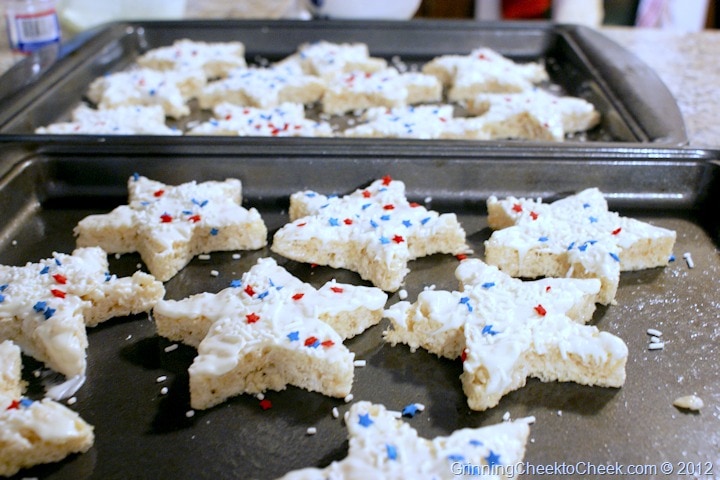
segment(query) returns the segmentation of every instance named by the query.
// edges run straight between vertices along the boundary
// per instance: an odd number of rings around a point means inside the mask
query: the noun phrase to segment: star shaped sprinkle
[[[349,440],[349,450],[346,458],[332,463],[323,469],[308,468],[288,473],[282,480],[308,478],[447,478],[468,472],[464,469],[469,467],[492,473],[492,466],[499,471],[500,467],[515,465],[523,460],[531,419],[523,419],[480,428],[468,428],[456,431],[446,437],[437,437],[431,440],[419,437],[416,430],[402,420],[397,418],[382,405],[363,401],[353,404],[345,417]]]
[[[611,212],[601,192],[594,187],[549,204],[537,200],[509,197],[500,201],[494,196],[487,199],[488,223],[495,231],[485,245],[486,261],[514,277],[536,278],[540,276],[598,278],[603,282],[599,303],[606,304],[613,302],[618,286],[620,271],[637,270],[667,265],[671,257],[676,237],[675,232]]]
[[[413,350],[419,347],[448,358],[462,357],[464,370],[461,379],[470,407],[476,411],[494,407],[506,393],[522,387],[529,376],[546,381],[573,381],[581,384],[618,387],[624,383],[628,349],[622,340],[585,323],[591,318],[600,285],[598,279],[547,279],[531,282],[522,282],[477,259],[468,259],[459,265],[455,273],[462,285],[461,291],[426,290],[419,295],[416,303],[399,302],[384,312],[392,323],[392,328],[385,333],[386,340],[392,343],[407,343]]]
[[[541,64],[533,62],[523,63],[517,63],[488,48],[480,48],[473,51],[468,55],[444,55],[435,58],[423,66],[422,72],[437,76],[448,89],[448,100],[453,101],[460,101],[470,99],[480,93],[515,93],[530,89],[536,84],[549,78],[545,69]]]
[[[22,395],[21,356],[20,347],[7,340],[0,343],[0,416],[0,476],[9,477],[24,469],[40,464],[59,461],[71,454],[86,452],[94,443],[93,427],[88,424],[76,413],[63,405],[48,398],[36,402]]]
[[[131,277],[118,278],[108,273],[107,255],[100,247],[77,248],[71,255],[54,253],[53,257],[36,263],[29,263],[22,267],[0,265],[0,340],[11,340],[18,344],[26,354],[43,362],[50,368],[68,377],[83,376],[86,369],[86,351],[87,345],[86,326],[93,326],[112,317],[129,315],[149,311],[165,294],[163,285],[148,274],[137,272]]]
[[[311,191],[297,192],[290,197],[290,217],[292,222],[283,227],[275,234],[272,247],[273,251],[293,260],[351,270],[385,291],[395,291],[400,287],[409,270],[407,265],[410,260],[436,253],[460,254],[468,250],[464,231],[454,214],[440,214],[408,201],[405,196],[405,186],[403,182],[385,177],[375,181],[369,186],[342,197],[330,197]]]
[[[167,300],[159,302],[153,312],[159,335],[198,347],[198,355],[190,369],[191,402],[194,409],[208,408],[231,396],[243,393],[260,393],[268,389],[279,390],[290,384],[336,397],[344,397],[350,392],[353,376],[353,356],[342,343],[344,339],[355,335],[380,321],[388,295],[378,288],[348,285],[330,281],[318,289],[297,279],[270,258],[264,258],[230,287],[216,294],[201,293],[179,301]]]
[[[117,207],[108,214],[91,215],[80,221],[75,228],[78,246],[99,246],[109,253],[139,252],[149,271],[160,281],[167,281],[176,274],[197,254],[231,250],[258,249],[267,244],[267,229],[257,210],[253,208],[247,209],[241,206],[241,182],[236,179],[228,179],[222,182],[212,181],[200,183],[191,182],[176,186],[167,185],[135,174],[128,182],[129,204]]]

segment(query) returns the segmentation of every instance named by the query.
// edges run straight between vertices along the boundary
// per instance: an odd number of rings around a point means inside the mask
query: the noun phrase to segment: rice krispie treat
[[[267,243],[267,229],[258,211],[254,208],[246,209],[241,206],[241,182],[236,179],[198,183],[194,181],[175,186],[167,185],[136,174],[128,180],[129,204],[120,206],[107,214],[90,215],[79,222],[74,230],[78,246],[99,245],[109,253],[138,252],[152,274],[160,281],[167,281],[177,273],[197,254],[219,251],[260,249]]]
[[[22,395],[21,358],[20,348],[9,341],[5,341],[0,344],[0,476],[12,476],[22,469],[41,464],[57,462],[74,453],[83,453],[89,450],[94,442],[93,427],[85,422],[78,414],[61,404],[46,398],[40,401],[34,401]]]
[[[352,336],[379,322],[387,296],[378,289],[330,282],[318,290],[298,280],[276,264],[274,260],[268,258],[259,260],[257,265],[229,288],[217,294],[199,294],[184,300],[162,302],[154,312],[160,335],[192,344],[202,337],[198,347],[198,354],[189,369],[191,406],[196,409],[207,409],[230,397],[245,393],[257,394],[269,390],[282,390],[291,385],[342,399],[350,393],[354,375],[354,355],[342,343],[344,338]]]
[[[606,304],[614,301],[621,271],[627,271],[666,266],[671,258],[676,236],[676,232],[610,212],[603,194],[596,188],[591,188],[549,204],[538,200],[510,197],[500,200],[493,196],[487,200],[489,226],[495,231],[485,243],[486,261],[514,277],[536,278],[542,276],[589,278],[600,278],[602,285],[599,303]]]
[[[581,384],[614,387],[623,386],[628,350],[622,339],[584,323],[591,318],[600,285],[596,279],[549,279],[533,282],[524,282],[514,279],[479,260],[464,260],[455,273],[462,283],[462,290],[458,292],[427,290],[420,294],[416,303],[399,302],[386,311],[385,316],[391,319],[393,329],[384,334],[391,343],[407,343],[413,349],[421,346],[436,354],[452,358],[463,357],[462,383],[470,407],[475,410],[483,410],[496,406],[504,395],[525,385],[527,377],[536,377],[543,381],[573,381]]]
[[[355,71],[362,72],[375,72],[387,68],[387,63],[384,59],[370,56],[367,45],[363,43],[333,43],[325,41],[302,44],[296,53],[282,61],[277,65],[297,64],[306,74],[318,76],[322,78],[329,79],[339,74]]]
[[[589,130],[599,123],[600,116],[592,104],[581,98],[565,96],[559,97],[536,88],[524,92],[513,94],[480,94],[466,101],[467,112],[473,115],[482,115],[478,118],[483,124],[483,129],[489,137],[494,139],[511,138],[562,141],[567,133],[571,133]]]
[[[435,58],[423,66],[422,72],[436,76],[448,89],[448,101],[458,101],[470,99],[481,93],[502,93],[519,92],[530,89],[535,84],[545,81],[549,78],[544,66],[536,62],[517,63],[488,48],[480,48],[473,51],[468,55],[444,55]]]
[[[311,191],[296,192],[290,196],[290,222],[275,233],[272,248],[274,252],[297,261],[348,269],[359,273],[362,278],[387,291],[398,290],[409,270],[408,261],[436,253],[460,254],[467,251],[465,232],[454,214],[440,214],[405,199],[405,183],[386,177],[343,197],[330,197]]]
[[[181,131],[175,128],[168,127],[165,122],[165,110],[159,105],[146,106],[140,105],[131,105],[97,110],[82,104],[72,111],[72,119],[68,122],[60,122],[36,129],[36,133],[41,134],[100,134],[123,135],[147,134],[156,135],[182,135]]]
[[[137,59],[137,63],[143,67],[158,70],[202,70],[208,80],[227,76],[231,70],[246,67],[244,43],[235,41],[219,42],[205,42],[186,39],[176,40],[171,46],[160,47],[149,50]]]
[[[328,137],[333,135],[333,130],[330,123],[305,119],[304,105],[296,103],[284,103],[274,108],[264,109],[240,106],[228,103],[221,103],[212,108],[215,118],[191,128],[186,134],[191,135],[271,136],[276,137]]]
[[[50,368],[68,377],[84,375],[86,368],[86,351],[87,346],[86,325],[91,327],[110,318],[149,311],[165,294],[163,285],[148,274],[137,272],[131,277],[118,278],[108,273],[107,253],[100,248],[77,248],[71,255],[56,253],[51,258],[35,263],[29,263],[22,267],[0,266],[0,340],[12,340],[20,346],[26,354],[43,362]]]
[[[458,479],[458,466],[465,473],[465,466],[478,470],[476,475],[486,478],[507,479],[510,471],[522,462],[529,433],[529,425],[534,419],[527,418],[479,428],[467,428],[456,431],[446,437],[437,437],[431,440],[419,437],[415,429],[381,405],[364,401],[355,403],[345,415],[345,423],[348,429],[349,451],[345,459],[333,462],[325,468],[309,468],[293,471],[282,477],[282,480],[313,480],[350,478],[425,479]]]
[[[202,90],[198,98],[200,107],[204,109],[209,109],[220,103],[226,102],[244,106],[249,106],[266,109],[275,107],[287,102],[291,103],[308,104],[318,101],[322,96],[325,90],[325,83],[320,78],[302,73],[298,67],[291,65],[268,68],[257,68],[237,69],[230,72],[227,78],[208,83]]]
[[[165,300],[158,302],[153,312],[158,334],[171,340],[197,347],[215,322],[234,312],[242,317],[252,311],[260,312],[274,308],[284,316],[300,318],[311,316],[327,323],[344,339],[353,337],[380,321],[388,295],[378,288],[342,284],[332,281],[317,289],[293,276],[271,258],[263,258],[238,280],[233,281],[230,287],[216,293],[201,293],[182,300]]]
[[[161,71],[144,68],[132,70],[114,73],[98,78],[90,84],[87,94],[88,98],[100,109],[113,108],[130,105],[161,105],[167,117],[178,118],[191,114],[187,102],[198,95],[206,82],[205,76],[202,70]]]
[[[329,114],[341,114],[351,111],[375,107],[400,107],[413,104],[439,102],[442,98],[442,86],[435,76],[418,73],[399,73],[394,67],[383,70],[372,72],[364,72],[354,71],[333,77],[327,81],[327,88],[322,98],[322,104],[323,112]]]

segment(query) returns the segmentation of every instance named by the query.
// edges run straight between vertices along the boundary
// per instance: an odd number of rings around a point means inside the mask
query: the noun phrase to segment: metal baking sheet
[[[6,144],[0,154],[6,173],[0,181],[0,264],[20,265],[74,249],[73,226],[83,217],[126,203],[126,179],[135,172],[171,184],[236,177],[243,181],[244,205],[258,207],[272,233],[287,221],[288,196],[305,187],[328,193],[347,193],[387,174],[406,183],[409,198],[443,212],[457,212],[477,257],[483,258],[483,241],[488,238],[485,201],[489,195],[541,196],[550,201],[589,186],[603,190],[613,210],[677,231],[676,260],[667,267],[622,274],[616,305],[598,308],[592,323],[623,338],[629,347],[626,384],[620,389],[593,388],[569,383],[543,383],[531,379],[525,387],[504,397],[498,406],[482,413],[469,410],[460,385],[461,363],[383,343],[381,335],[387,320],[346,344],[368,366],[356,369],[353,398],[381,403],[396,411],[413,401],[426,405],[425,411],[406,421],[424,437],[447,435],[459,428],[484,426],[502,422],[506,412],[513,418],[535,415],[525,460],[534,466],[641,465],[659,472],[662,466],[720,475],[720,330],[720,221],[716,213],[720,195],[720,166],[718,152],[676,149],[618,153],[575,152],[575,157],[508,158],[497,155],[437,158],[366,154],[336,156],[268,149],[262,154],[233,152],[208,146],[205,153],[152,153],[137,145],[97,152],[91,145],[48,145]],[[72,407],[95,427],[96,443],[90,451],[55,464],[28,469],[17,476],[49,479],[167,478],[186,479],[271,479],[297,468],[326,465],[347,455],[346,428],[330,414],[334,406],[342,413],[349,407],[341,400],[293,388],[267,394],[274,407],[264,412],[255,397],[244,394],[189,418],[188,370],[196,351],[188,346],[166,353],[169,342],[158,336],[147,314],[113,320],[89,330],[88,377]],[[221,290],[271,251],[263,249],[232,258],[232,252],[213,253],[210,260],[194,260],[167,284],[167,297],[178,299],[194,293]],[[411,301],[426,285],[455,290],[454,270],[458,260],[446,254],[412,261],[406,287]],[[329,280],[366,284],[354,273],[298,263],[274,257],[301,279],[318,287]],[[112,273],[129,275],[142,263],[136,253],[110,258]],[[684,413],[671,405],[676,396],[698,394],[706,404],[699,413]],[[25,358],[25,375],[35,396],[43,392],[32,372],[41,365]],[[663,331],[664,350],[648,350],[648,327]],[[682,257],[690,251],[696,268],[690,269]],[[307,427],[317,427],[317,435],[307,436]],[[393,293],[389,305],[399,300]]]
[[[68,119],[70,111],[81,102],[90,82],[101,75],[128,67],[144,52],[182,38],[207,41],[242,41],[246,46],[246,57],[250,63],[260,59],[276,61],[292,53],[304,42],[323,40],[338,42],[365,42],[372,55],[417,66],[442,54],[465,54],[481,46],[490,47],[517,61],[542,61],[547,66],[552,82],[567,94],[584,98],[593,103],[603,116],[598,127],[564,143],[636,143],[675,146],[686,144],[687,140],[683,119],[672,96],[654,71],[625,49],[588,27],[537,22],[482,23],[470,21],[419,20],[410,22],[314,20],[310,21],[190,21],[117,23],[109,25],[92,34],[83,35],[57,51],[34,55],[0,78],[0,135],[31,136],[37,127]],[[172,137],[172,139],[144,139],[148,142],[166,141],[192,143],[194,139]],[[362,150],[364,143],[353,139],[338,140]],[[422,149],[428,141],[409,141],[409,148]],[[128,140],[107,136],[107,141],[120,143]],[[305,139],[310,145],[321,145],[314,139]],[[247,139],[233,138],[235,143],[244,143]],[[477,148],[479,142],[473,141],[470,148]],[[453,141],[455,147],[463,142]]]

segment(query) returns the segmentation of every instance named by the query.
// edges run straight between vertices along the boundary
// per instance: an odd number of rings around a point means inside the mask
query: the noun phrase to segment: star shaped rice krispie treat
[[[502,93],[519,92],[530,89],[533,85],[549,79],[547,72],[541,64],[535,62],[517,63],[488,48],[479,48],[466,55],[444,55],[435,58],[423,66],[422,71],[427,74],[436,76],[448,90],[447,94],[450,101],[458,101],[470,99],[481,93]]]
[[[355,71],[338,75],[327,80],[327,88],[322,98],[322,104],[323,112],[327,114],[343,114],[347,112],[374,107],[400,107],[420,103],[430,103],[440,101],[442,97],[442,86],[435,76],[418,73],[399,73],[394,67],[374,72],[363,72]]]
[[[215,118],[191,128],[186,134],[191,135],[224,135],[278,137],[329,137],[333,135],[333,129],[329,123],[321,121],[316,121],[305,118],[304,105],[296,103],[284,103],[274,108],[260,109],[252,107],[240,106],[228,103],[221,103],[212,108]]]
[[[262,248],[267,242],[267,229],[258,211],[253,208],[247,209],[241,206],[241,182],[237,179],[230,179],[198,183],[194,181],[175,186],[167,185],[136,174],[128,179],[129,203],[118,207],[106,214],[90,215],[79,222],[74,231],[78,246],[100,246],[109,253],[138,252],[151,273],[160,281],[167,281],[180,271],[195,255],[214,251],[251,250]]]
[[[404,183],[387,176],[343,197],[330,197],[311,191],[300,191],[290,196],[290,222],[275,233],[271,250],[293,260],[351,270],[385,291],[398,290],[409,270],[408,261],[436,253],[460,254],[468,251],[465,232],[453,213],[441,214],[406,199]]]
[[[287,102],[291,103],[308,104],[318,101],[322,96],[325,90],[325,82],[318,77],[305,74],[295,65],[289,64],[270,68],[254,68],[238,69],[231,71],[227,77],[207,84],[202,90],[198,98],[200,107],[204,109],[210,109],[223,102],[266,109],[276,107]]]
[[[194,409],[207,409],[232,396],[247,393],[255,394],[270,390],[282,390],[291,385],[342,399],[350,393],[354,375],[353,355],[342,343],[344,339],[359,333],[380,321],[388,295],[376,288],[353,286],[332,281],[317,290],[294,277],[269,258],[261,260],[238,281],[232,282],[231,287],[216,294],[203,293],[178,301],[164,301],[159,304],[154,313],[159,335],[190,344],[198,343],[198,355],[189,369],[191,404]]]
[[[345,423],[348,429],[349,449],[347,457],[324,468],[309,468],[293,471],[282,477],[282,480],[310,480],[354,478],[454,479],[468,467],[475,469],[482,478],[508,478],[508,472],[522,462],[529,433],[529,425],[534,419],[526,418],[478,428],[467,428],[455,431],[448,436],[431,439],[422,438],[408,423],[394,415],[382,405],[362,401],[353,404],[345,416]]]
[[[485,243],[486,261],[514,277],[536,278],[543,276],[587,278],[599,278],[602,284],[599,303],[608,304],[613,302],[618,287],[620,272],[666,266],[670,260],[676,237],[676,232],[611,212],[603,195],[597,188],[591,188],[549,204],[537,200],[511,197],[501,200],[493,196],[487,200],[489,226],[495,231]]]
[[[191,114],[188,102],[199,94],[206,82],[205,75],[201,70],[161,71],[143,68],[113,73],[96,79],[90,84],[87,94],[88,98],[100,109],[113,108],[130,105],[161,105],[167,117],[178,118]]]
[[[452,358],[463,357],[463,372],[461,379],[470,407],[475,410],[483,410],[496,406],[504,395],[525,385],[527,377],[536,377],[543,381],[573,381],[581,384],[614,387],[623,386],[628,350],[622,339],[584,323],[591,318],[600,285],[596,279],[548,279],[532,282],[521,282],[478,260],[464,260],[457,269],[456,274],[463,288],[455,292],[427,290],[420,294],[416,303],[399,302],[385,312],[393,327],[384,334],[390,343],[406,343],[413,349],[421,346],[436,354]]]
[[[22,469],[41,464],[57,462],[74,453],[83,453],[89,450],[94,442],[93,427],[85,422],[78,414],[63,405],[47,398],[37,402],[23,396],[20,348],[9,341],[0,342],[0,476],[8,477],[16,474]]]
[[[469,114],[476,115],[488,137],[493,139],[514,138],[537,140],[563,141],[566,134],[590,130],[600,122],[600,115],[592,104],[581,98],[566,96],[559,97],[536,88],[516,94],[480,94],[466,101],[466,107]]]
[[[95,109],[83,104],[72,110],[71,121],[67,122],[60,122],[36,129],[36,133],[41,134],[100,134],[123,135],[147,134],[154,135],[182,135],[181,131],[175,128],[168,127],[165,122],[165,110],[159,105],[153,105],[149,106],[137,105],[120,106],[113,108]]]
[[[20,346],[26,354],[43,362],[50,368],[68,377],[84,375],[86,368],[86,351],[87,346],[86,325],[91,327],[110,318],[149,311],[166,294],[163,285],[148,274],[137,272],[131,277],[118,278],[108,272],[107,253],[100,248],[77,248],[71,255],[56,253],[51,258],[35,263],[29,263],[22,267],[0,266],[0,340],[12,340]]]
[[[344,339],[353,337],[380,321],[388,294],[377,288],[343,284],[332,281],[317,289],[294,276],[270,258],[263,258],[238,280],[234,280],[229,287],[217,293],[201,293],[182,300],[161,300],[156,306],[153,313],[158,332],[163,337],[197,347],[215,322],[236,312],[275,308],[285,316],[303,318],[312,315],[328,324]]]
[[[276,65],[296,64],[307,74],[329,79],[339,74],[355,71],[362,72],[375,72],[387,68],[387,63],[384,59],[370,56],[367,45],[363,43],[335,43],[324,41],[302,44],[296,52]]]
[[[219,42],[206,42],[187,39],[181,39],[176,41],[171,45],[152,49],[137,58],[137,63],[143,67],[158,70],[203,70],[207,79],[225,77],[232,70],[246,67],[244,43],[235,41]]]

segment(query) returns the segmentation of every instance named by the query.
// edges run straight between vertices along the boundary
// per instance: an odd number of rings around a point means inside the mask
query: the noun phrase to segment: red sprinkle
[[[334,346],[334,342],[331,340],[327,340],[325,341],[324,341],[320,344],[324,347],[329,348],[333,346]]]
[[[395,208],[395,206],[391,204],[387,204],[389,205],[384,205],[383,208],[385,210],[394,210]]]
[[[317,342],[318,340],[316,337],[312,336],[306,339],[304,343],[305,346],[311,346]]]
[[[66,292],[59,290],[55,289],[51,289],[51,291],[52,295],[58,298],[64,299],[66,296]]]
[[[20,405],[20,401],[18,400],[13,400],[7,408],[6,410],[8,410],[19,409]]]
[[[539,215],[537,212],[532,211],[530,214],[530,216],[533,220],[537,220],[537,219]]]
[[[621,232],[622,228],[621,229],[620,227],[612,231],[612,235],[617,235]]]
[[[308,223],[305,222],[297,224],[297,227],[303,227],[307,225],[307,224]]]
[[[371,191],[365,190],[362,192],[362,196],[365,198],[370,198],[372,195]]]
[[[394,242],[398,244],[402,243],[405,241],[403,237],[399,235],[395,235],[393,238],[393,242]]]
[[[165,192],[165,191],[161,189],[156,191],[152,194],[156,197],[161,197]]]
[[[341,287],[331,287],[331,291],[333,291],[335,293],[343,293],[344,291],[345,290]]]
[[[201,220],[201,216],[199,215],[194,215],[188,218],[191,222],[196,223],[200,221]]]
[[[546,286],[545,291],[548,292],[551,290],[551,286],[547,285],[549,286]]]
[[[246,314],[247,323],[250,324],[256,323],[256,322],[260,320],[260,317],[254,312],[247,315]]]
[[[512,208],[513,211],[517,213],[519,213],[523,211],[523,209],[521,205],[519,204],[514,204]]]
[[[467,349],[464,349],[461,354],[461,358],[460,356],[462,362],[465,362],[467,358]]]
[[[57,283],[65,285],[67,281],[67,279],[64,275],[58,274],[54,274],[53,277]]]
[[[170,223],[172,222],[173,218],[171,215],[167,214],[163,214],[160,218],[162,223]]]
[[[310,264],[311,268],[315,268],[319,266],[318,265],[317,263],[312,263]]]
[[[291,298],[296,301],[302,299],[304,297],[304,293],[298,293],[294,295]]]
[[[251,285],[248,285],[244,290],[247,295],[251,296],[251,297],[255,295],[256,292],[255,291]]]
[[[455,257],[460,261],[462,261],[467,259],[467,255],[465,254],[459,254]]]
[[[343,219],[345,220],[343,221],[345,225],[351,225],[353,224],[353,220],[348,218],[345,218],[347,219]]]
[[[416,208],[422,206],[418,203],[417,202],[413,202],[409,203],[409,205],[411,208]]]
[[[272,403],[271,401],[267,399],[264,399],[259,402],[260,407],[264,410],[264,411],[269,409],[272,408]]]
[[[547,312],[545,308],[540,304],[539,304],[533,309],[541,316],[545,316]]]
[[[388,186],[392,181],[392,180],[391,176],[387,175],[382,178],[382,183],[384,186]]]

